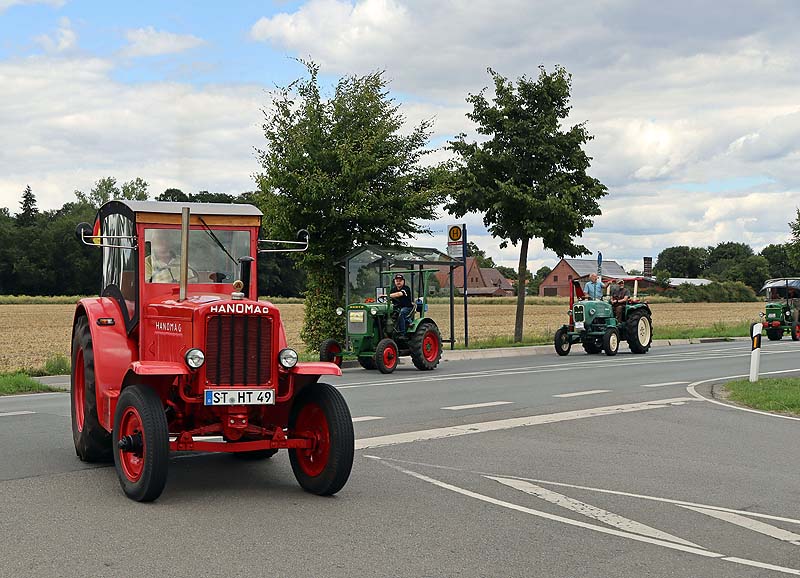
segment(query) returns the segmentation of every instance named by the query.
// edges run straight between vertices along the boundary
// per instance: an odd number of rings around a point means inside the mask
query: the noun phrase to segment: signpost
[[[466,224],[450,225],[448,228],[448,243],[447,252],[450,257],[454,259],[460,259],[463,263],[463,275],[464,315],[464,331],[465,347],[468,347],[468,324],[467,301],[467,233]],[[453,314],[451,310],[451,335],[453,326]]]

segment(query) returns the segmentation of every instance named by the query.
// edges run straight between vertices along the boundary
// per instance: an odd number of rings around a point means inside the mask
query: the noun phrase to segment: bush
[[[726,281],[724,282],[713,282],[709,284],[701,286],[686,284],[682,284],[678,288],[669,290],[664,293],[665,296],[676,297],[685,303],[702,302],[718,303],[725,302],[749,302],[758,301],[755,292],[749,287],[743,283],[738,281]]]

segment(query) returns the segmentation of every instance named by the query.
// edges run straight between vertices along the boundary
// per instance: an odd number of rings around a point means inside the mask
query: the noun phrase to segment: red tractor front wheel
[[[317,383],[303,390],[293,405],[289,421],[290,436],[312,439],[314,443],[310,449],[289,449],[290,462],[297,481],[304,490],[319,495],[332,495],[339,491],[348,480],[352,466],[354,454],[354,433],[351,415],[344,399],[338,390],[327,384]]]
[[[125,388],[119,398],[116,410],[112,435],[114,446],[114,461],[123,492],[134,501],[147,502],[157,499],[163,491],[167,477],[169,450],[168,428],[163,404],[157,393],[149,387],[141,385],[135,385]]]

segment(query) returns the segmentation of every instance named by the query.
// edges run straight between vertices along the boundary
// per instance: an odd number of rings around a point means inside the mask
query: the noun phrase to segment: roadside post
[[[448,228],[448,245],[447,250],[449,256],[454,259],[461,259],[463,266],[463,288],[464,310],[464,339],[465,349],[469,346],[468,327],[467,276],[467,234],[466,223],[462,224],[450,225]],[[451,336],[453,333],[453,315],[451,310]],[[452,306],[452,294],[451,296],[451,308]],[[451,343],[451,350],[454,344]]]
[[[753,383],[758,381],[760,361],[760,355],[762,332],[762,323],[753,323],[751,326],[751,357],[749,381]]]

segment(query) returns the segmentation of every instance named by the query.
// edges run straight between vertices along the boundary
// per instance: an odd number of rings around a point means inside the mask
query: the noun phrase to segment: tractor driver
[[[397,326],[397,331],[402,334],[406,332],[406,317],[413,309],[413,305],[411,297],[411,290],[405,283],[404,276],[398,272],[394,277],[395,290],[388,295],[392,300],[393,305],[399,308],[400,312],[398,317]]]
[[[154,230],[151,242],[151,253],[145,259],[145,281],[155,283],[177,283],[180,275],[180,263],[179,250],[173,243],[174,239],[170,239],[172,231],[168,231]]]
[[[630,300],[630,296],[628,291],[625,287],[623,279],[619,279],[616,286],[612,287],[611,292],[611,302],[616,319],[619,325],[623,322],[623,314],[625,310],[626,303]]]

